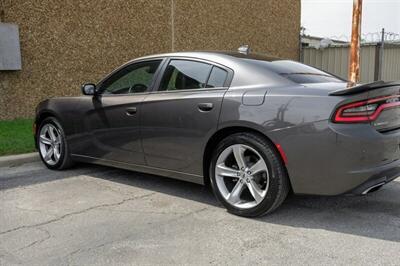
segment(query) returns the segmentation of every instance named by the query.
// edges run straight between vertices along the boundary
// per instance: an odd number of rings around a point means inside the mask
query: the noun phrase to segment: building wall
[[[22,60],[22,71],[0,71],[0,119],[10,119],[20,117],[31,117],[38,102],[49,97],[79,95],[81,83],[95,82],[116,67],[131,59],[148,54],[187,50],[236,50],[240,44],[250,44],[252,50],[287,58],[298,59],[298,36],[300,28],[300,0],[197,0],[90,0],[86,1],[72,0],[0,0],[1,22],[18,24],[20,33]]]
[[[392,46],[386,45],[384,48],[383,58],[382,75],[383,80],[395,80],[400,81],[400,44],[396,44],[398,45]]]
[[[320,48],[321,46],[321,42],[328,43],[330,44],[328,45],[344,45],[349,42],[347,42],[331,39],[327,39],[323,38],[310,36],[304,35],[301,36],[301,41],[302,47],[307,47]]]
[[[349,46],[340,46],[336,47],[334,46],[323,49],[309,48],[304,48],[302,54],[302,59],[303,63],[322,69],[348,80]],[[400,67],[398,62],[400,61],[400,45],[389,44],[385,44],[384,48],[382,70],[382,80],[389,81],[400,80]],[[368,83],[374,81],[377,61],[379,60],[376,50],[377,49],[376,45],[362,45],[360,51],[360,83]]]

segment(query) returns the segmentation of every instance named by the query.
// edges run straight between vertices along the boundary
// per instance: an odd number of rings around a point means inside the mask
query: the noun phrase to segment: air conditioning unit
[[[0,23],[0,70],[21,70],[21,54],[20,47],[19,32],[17,24],[4,23]]]

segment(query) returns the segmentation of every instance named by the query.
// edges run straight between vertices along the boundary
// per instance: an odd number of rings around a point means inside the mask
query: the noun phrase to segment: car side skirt
[[[141,165],[132,164],[110,160],[97,158],[86,156],[81,155],[71,154],[71,157],[76,161],[95,164],[107,166],[133,171],[161,176],[185,181],[194,183],[204,185],[204,180],[203,176],[192,174],[184,173],[177,171]]]

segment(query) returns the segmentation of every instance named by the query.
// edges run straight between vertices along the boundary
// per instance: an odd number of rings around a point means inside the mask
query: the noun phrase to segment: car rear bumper
[[[400,130],[395,130],[386,134],[379,133],[374,129],[368,129],[368,125],[363,131],[353,132],[350,136],[349,132],[337,130],[338,138],[353,150],[358,151],[352,154],[354,156],[351,160],[348,156],[348,160],[352,163],[348,164],[346,168],[351,170],[347,170],[345,176],[350,179],[358,181],[354,182],[345,193],[350,194],[364,194],[395,179],[400,176]]]
[[[358,175],[360,174],[364,176],[369,177],[366,181],[354,188],[347,192],[346,194],[361,195],[366,194],[381,186],[386,184],[400,176],[400,160],[397,160],[385,165],[358,172],[359,173],[353,173]]]
[[[338,124],[332,124],[328,121],[320,121],[320,122],[300,127],[288,129],[272,140],[281,145],[288,159],[287,168],[292,187],[295,194],[321,195],[332,196],[346,194],[361,194],[373,186],[386,183],[400,176],[400,129],[383,135],[367,124],[344,125]]]

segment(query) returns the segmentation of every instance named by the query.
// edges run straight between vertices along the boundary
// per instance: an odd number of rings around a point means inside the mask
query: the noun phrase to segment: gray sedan
[[[54,98],[42,102],[36,107],[35,140],[43,162],[48,168],[58,170],[68,168],[78,161],[105,165],[181,179],[202,184],[210,184],[217,198],[231,213],[249,217],[259,216],[271,212],[283,202],[289,192],[314,195],[363,194],[373,191],[400,175],[400,87],[398,83],[377,82],[348,88],[344,80],[323,71],[292,61],[255,54],[223,52],[183,52],[148,56],[133,60],[116,69],[97,84],[88,83],[82,86],[83,96]]]

